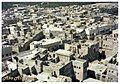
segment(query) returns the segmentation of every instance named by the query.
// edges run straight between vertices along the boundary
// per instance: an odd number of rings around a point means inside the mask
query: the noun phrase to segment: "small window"
[[[102,76],[102,78],[105,78],[105,76]]]
[[[48,56],[51,58],[51,55]]]
[[[96,51],[94,47],[93,49],[94,53]]]
[[[81,68],[80,66],[79,69]]]
[[[76,68],[76,66],[73,67]]]
[[[53,58],[55,58],[55,54],[53,54]]]
[[[5,55],[8,56],[8,54]]]
[[[38,48],[37,44],[36,47],[37,48]]]
[[[4,57],[4,55],[1,56]]]

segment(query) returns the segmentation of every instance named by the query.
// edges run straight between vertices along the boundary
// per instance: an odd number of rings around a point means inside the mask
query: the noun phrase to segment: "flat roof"
[[[96,41],[87,40],[83,43],[80,43],[88,46],[90,46],[98,44],[98,42]]]
[[[58,70],[67,64],[71,62],[67,62],[63,64],[63,62],[56,63],[50,62],[49,61],[49,66],[45,66],[44,64],[43,68],[43,72],[49,74],[50,74],[54,71],[60,71]]]
[[[70,51],[65,50],[61,49],[58,50],[54,53],[66,56],[70,56],[74,54]]]
[[[72,60],[72,62],[73,62],[77,65],[79,65],[79,63],[84,63],[88,61],[83,59],[78,59],[76,60]]]
[[[113,33],[118,33],[118,29],[114,30],[113,29]]]
[[[32,43],[36,44],[47,45],[58,42],[62,41],[59,39],[54,38],[56,39],[44,39],[40,41],[33,41]]]
[[[19,58],[25,59],[25,58],[29,59],[33,58],[35,54],[39,53],[40,52],[36,49],[32,49],[34,50],[23,51],[25,52],[21,52],[18,54],[13,55],[16,56]]]
[[[107,66],[107,68],[114,70],[118,71],[116,70],[118,70],[118,66],[114,64],[108,63]]]
[[[89,65],[88,69],[94,71],[96,72],[94,73],[102,73],[107,69],[107,65],[106,67],[105,65],[96,63],[97,64],[93,63],[95,64],[91,63],[89,63]]]
[[[101,81],[96,79],[90,78],[86,79],[82,82],[103,82]]]
[[[43,72],[37,75],[38,82],[37,80],[38,83],[39,81],[42,82],[46,81],[47,83],[47,81],[50,82],[57,82],[57,78],[50,76],[52,75],[44,72]],[[49,78],[49,79],[48,80],[48,78]]]

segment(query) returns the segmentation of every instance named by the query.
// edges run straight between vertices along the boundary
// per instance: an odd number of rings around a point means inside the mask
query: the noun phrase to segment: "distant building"
[[[86,42],[81,44],[80,57],[81,58],[85,59],[91,62],[92,61],[96,60],[97,58],[98,60],[99,52],[98,54],[99,50],[99,43],[96,41],[86,41]]]
[[[58,50],[54,53],[58,56],[60,61],[64,63],[68,61],[72,60],[72,59],[74,55],[72,52],[65,50],[60,49]]]
[[[117,82],[118,80],[118,70],[117,72],[118,67],[117,66],[113,64],[108,63],[104,65],[102,64],[90,64],[90,66],[88,68],[88,75],[93,78],[97,78],[95,79],[100,80],[106,82]]]
[[[113,64],[108,63],[107,65],[107,69],[106,82],[118,82],[118,66],[117,66]]]
[[[88,64],[86,60],[80,59],[78,60],[77,60],[72,61],[72,63],[75,75],[77,80],[82,81],[87,78],[87,70]]]
[[[40,47],[41,48],[45,48],[51,51],[58,49],[60,46],[62,44],[60,39],[44,39],[40,41],[34,41],[31,43],[30,44],[30,48],[31,50],[35,48],[39,48]]]
[[[2,45],[2,60],[7,60],[11,58],[12,56],[10,55],[14,54],[12,52],[12,47],[9,45]]]

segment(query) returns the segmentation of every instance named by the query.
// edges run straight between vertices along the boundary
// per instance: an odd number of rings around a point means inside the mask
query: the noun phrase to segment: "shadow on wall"
[[[101,59],[106,59],[105,51],[100,52],[102,53],[99,52],[98,62],[99,61],[103,60]]]

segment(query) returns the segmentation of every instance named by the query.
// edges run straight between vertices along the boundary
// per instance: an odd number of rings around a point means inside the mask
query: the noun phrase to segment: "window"
[[[95,48],[93,48],[93,52],[97,51],[95,49]]]
[[[23,59],[22,59],[18,61],[20,62],[19,63],[23,64]]]
[[[11,56],[11,52],[9,55]]]
[[[51,55],[48,56],[51,58]]]
[[[8,54],[5,55],[8,56]]]
[[[76,68],[76,66],[73,67]]]
[[[4,57],[4,55],[1,56]]]
[[[105,76],[102,76],[102,78],[105,78]]]
[[[101,75],[97,74],[97,79],[100,80],[100,76]]]
[[[79,69],[81,68],[80,66]]]
[[[53,54],[53,58],[55,58],[55,54]]]
[[[81,45],[76,46],[79,48],[81,48]]]
[[[67,82],[67,79],[65,79],[65,82]]]
[[[36,47],[37,48],[38,48],[37,44]]]

